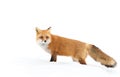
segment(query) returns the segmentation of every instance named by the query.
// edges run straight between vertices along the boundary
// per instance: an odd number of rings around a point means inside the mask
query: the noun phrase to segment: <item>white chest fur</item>
[[[48,46],[50,42],[50,40],[48,40],[45,42],[41,40],[38,40],[37,42],[40,47],[44,49],[47,53],[51,53],[51,52],[48,48]]]
[[[40,45],[40,47],[44,49],[47,53],[51,53],[49,49],[48,50],[48,45]]]

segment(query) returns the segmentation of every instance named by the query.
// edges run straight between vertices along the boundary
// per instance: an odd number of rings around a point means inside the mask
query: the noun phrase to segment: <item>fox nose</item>
[[[46,40],[43,41],[46,42]]]

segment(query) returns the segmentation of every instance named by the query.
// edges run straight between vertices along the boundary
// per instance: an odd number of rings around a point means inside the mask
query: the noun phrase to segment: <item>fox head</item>
[[[50,28],[52,27],[47,28],[49,29],[43,30],[42,30],[36,27],[36,40],[38,44],[42,46],[47,45],[51,42],[51,37]]]

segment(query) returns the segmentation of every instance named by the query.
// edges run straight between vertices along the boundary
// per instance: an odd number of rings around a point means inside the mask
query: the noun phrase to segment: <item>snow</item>
[[[120,1],[118,0],[102,0],[98,1],[94,0],[19,0],[21,1],[15,0],[1,0],[0,3],[0,58],[0,77],[81,77],[79,76],[86,77],[119,77],[120,69],[120,58],[119,54],[120,48],[119,49],[120,39],[119,41],[120,37],[119,33],[120,33],[119,27],[120,25]],[[75,39],[89,43],[94,44],[101,49],[106,53],[114,58],[117,62],[117,66],[114,68],[107,68],[103,66],[99,63],[95,61],[89,56],[86,58],[87,65],[82,65],[76,62],[72,61],[71,57],[59,56],[57,62],[49,62],[50,58],[50,54],[46,53],[43,49],[38,46],[35,39],[35,28],[36,26],[42,29],[47,29],[50,25],[51,27],[51,33],[70,38]]]

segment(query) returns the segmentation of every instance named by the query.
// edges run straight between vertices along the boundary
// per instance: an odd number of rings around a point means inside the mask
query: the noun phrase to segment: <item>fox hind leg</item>
[[[86,66],[86,61],[84,59],[80,58],[79,61],[80,64],[85,64]]]
[[[75,57],[72,58],[74,62],[79,62],[81,64],[86,64],[86,61],[84,59],[80,58],[79,59],[77,58],[73,58]]]
[[[78,62],[78,59],[73,57],[72,58],[73,62]]]

